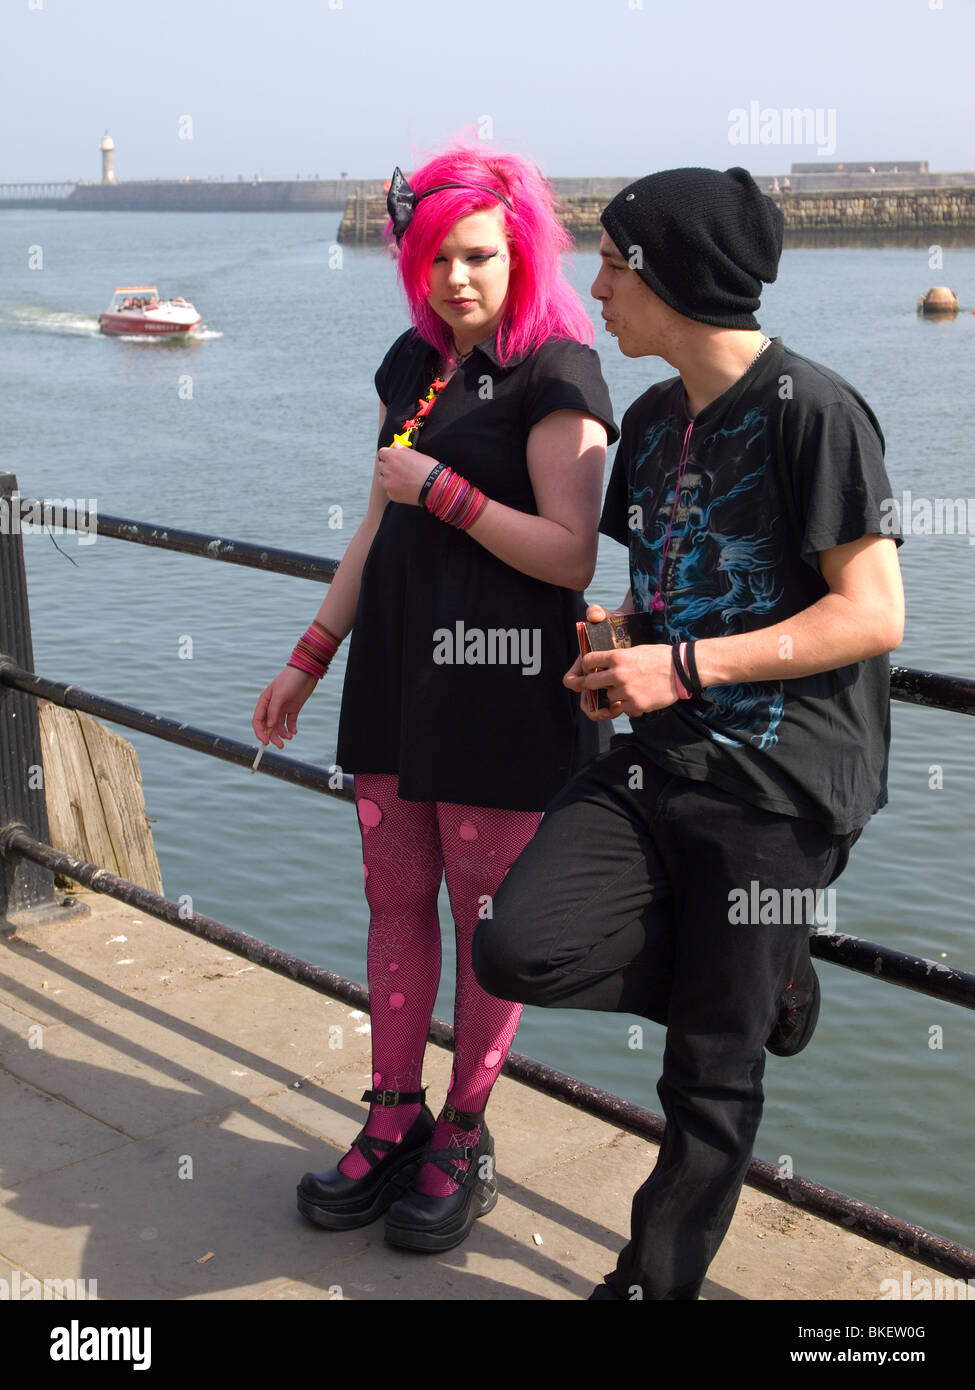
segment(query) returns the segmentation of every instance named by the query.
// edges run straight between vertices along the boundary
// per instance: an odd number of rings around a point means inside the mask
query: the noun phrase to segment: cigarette
[[[263,755],[266,749],[267,745],[260,745],[260,746],[251,767],[252,774],[256,772],[260,764]]]

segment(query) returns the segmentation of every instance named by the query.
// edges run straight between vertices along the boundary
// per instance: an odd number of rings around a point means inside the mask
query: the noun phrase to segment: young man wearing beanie
[[[903,637],[903,597],[894,539],[883,534],[881,505],[890,495],[879,425],[865,400],[844,379],[763,334],[754,316],[762,283],[775,280],[782,242],[783,215],[745,170],[674,169],[643,178],[616,196],[603,213],[602,267],[591,289],[624,356],[662,356],[680,375],[651,387],[626,411],[600,529],[629,548],[631,586],[620,611],[651,615],[649,643],[581,657],[564,680],[572,690],[606,692],[594,720],[629,715],[633,732],[620,736],[550,804],[536,836],[510,871],[474,941],[474,967],[481,986],[502,998],[553,1007],[609,1010],[646,1016],[667,1028],[660,1096],[667,1123],[656,1167],[633,1199],[630,1240],[592,1299],[694,1299],[733,1215],[761,1116],[765,1050],[792,1056],[808,1042],[818,1015],[819,989],[807,946],[828,884],[840,873],[866,820],[885,803],[889,726],[889,653]]]

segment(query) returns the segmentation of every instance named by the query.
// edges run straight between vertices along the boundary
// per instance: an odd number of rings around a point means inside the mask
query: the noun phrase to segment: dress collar
[[[489,336],[473,346],[472,352],[478,352],[485,356],[496,367],[503,370],[507,370],[519,365],[532,355],[530,351],[512,355],[504,365],[503,369],[498,354],[495,336]],[[427,343],[428,352],[431,357],[438,352],[431,344]]]
[[[493,335],[476,344],[473,350],[482,354],[497,367],[502,367],[497,350],[496,339]],[[529,357],[530,353],[526,352],[510,357],[504,365],[505,370],[518,365]]]

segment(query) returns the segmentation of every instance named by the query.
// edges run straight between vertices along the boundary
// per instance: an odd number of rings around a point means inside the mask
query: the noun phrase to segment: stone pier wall
[[[59,206],[65,211],[291,211],[340,212],[350,198],[349,184],[338,180],[309,180],[295,181],[195,181],[177,182],[161,181],[127,182],[114,185],[91,184],[78,186]],[[380,193],[381,183],[377,180],[373,192]]]
[[[343,213],[338,240],[351,244],[379,244],[386,217],[382,180],[307,180],[287,181],[133,181],[113,185],[78,184],[66,198],[45,197],[42,203],[34,201],[35,188],[20,185],[0,186],[0,207],[46,206],[71,211],[277,211]],[[835,181],[840,175],[796,175],[794,188],[773,195],[783,209],[788,230],[808,232],[863,232],[975,228],[975,174],[913,175],[914,187],[900,185],[906,175],[873,175],[867,187],[858,175],[858,187],[822,187],[822,181]],[[551,183],[569,229],[579,238],[599,235],[598,212],[630,179],[624,177],[552,179]],[[771,179],[761,175],[758,183],[771,191]],[[884,180],[883,186],[873,187],[873,179]],[[937,187],[926,182],[938,178]]]
[[[773,196],[782,208],[787,231],[823,231],[839,233],[850,231],[935,231],[946,228],[975,228],[975,186],[928,189],[880,189],[873,191],[792,192]],[[348,200],[337,240],[349,244],[379,244],[387,216],[383,197],[369,195],[365,200],[365,217],[360,209],[357,226],[355,199]],[[600,234],[599,214],[608,200],[608,195],[560,195],[564,225],[579,239]]]
[[[776,196],[784,214],[787,228],[791,230],[817,229],[908,230],[975,227],[975,187],[943,188],[921,190],[879,190],[874,192],[852,191],[848,193],[826,192],[801,192]]]

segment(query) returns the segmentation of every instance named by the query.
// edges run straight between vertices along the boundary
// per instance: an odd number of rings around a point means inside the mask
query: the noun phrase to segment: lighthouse
[[[100,145],[102,156],[102,184],[115,184],[116,180],[114,168],[114,157],[115,143],[107,131]]]

